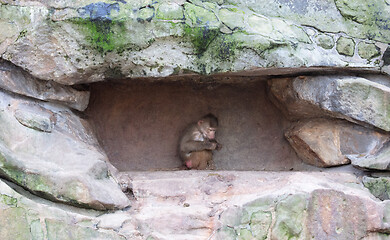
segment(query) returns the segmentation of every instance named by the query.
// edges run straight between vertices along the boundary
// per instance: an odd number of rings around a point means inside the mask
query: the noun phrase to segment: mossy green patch
[[[315,40],[317,44],[321,47],[325,49],[331,49],[333,48],[335,44],[332,36],[325,34],[319,34],[316,38]]]
[[[254,234],[255,239],[266,239],[272,222],[272,213],[268,211],[256,211],[258,212],[254,212],[251,216],[250,225],[253,236]]]
[[[155,11],[154,7],[147,7],[140,9],[138,12],[137,21],[142,23],[146,21],[149,22],[152,20],[155,15]]]
[[[279,202],[276,207],[276,218],[275,225],[271,233],[278,239],[299,239],[302,231],[305,218],[305,214],[307,207],[307,200],[305,195],[296,194],[298,195],[292,195],[287,197],[286,199]]]
[[[377,26],[381,29],[385,30],[389,30],[389,21],[388,14],[390,10],[389,2],[382,0],[375,0],[371,1],[361,0],[335,0],[335,5],[336,3],[337,8],[344,17],[351,20],[361,24],[372,26]]]
[[[360,42],[358,45],[358,53],[360,57],[364,58],[369,60],[380,55],[380,49],[376,45],[372,43]]]
[[[191,27],[186,24],[184,26],[184,36],[188,37],[192,43],[194,47],[197,54],[201,54],[206,51],[211,42],[217,37],[220,33],[219,29],[211,29],[208,27]]]
[[[200,27],[215,28],[219,28],[221,24],[213,11],[211,11],[212,7],[215,7],[214,4],[209,5],[208,9],[206,9],[206,2],[204,7],[197,6],[193,4],[188,3],[184,3],[184,10],[185,20],[187,24],[193,27]]]
[[[234,62],[236,58],[238,49],[240,47],[240,43],[231,35],[222,34],[218,34],[211,43],[207,45],[207,49],[202,49],[201,54],[198,54],[197,65],[199,72],[203,74],[211,74],[209,73],[228,71],[232,70]]]
[[[355,45],[355,41],[351,38],[345,37],[341,37],[337,40],[337,44],[336,48],[339,54],[345,55],[348,56],[353,56],[354,54]]]
[[[179,20],[184,19],[184,12],[183,7],[176,3],[164,2],[158,5],[157,4],[156,17],[157,19],[168,20]]]
[[[238,29],[245,29],[246,26],[245,21],[245,12],[236,8],[224,8],[219,11],[219,19],[228,27],[233,30]]]
[[[371,193],[376,197],[382,200],[389,200],[390,198],[390,178],[388,177],[381,177],[377,178],[369,177],[364,177],[363,179],[363,183],[366,188],[368,188]]]
[[[51,184],[48,179],[44,176],[37,174],[31,172],[27,173],[24,171],[23,167],[14,165],[6,161],[6,159],[0,155],[0,163],[4,163],[0,170],[0,174],[6,177],[19,185],[31,190],[31,191],[43,193],[45,194],[49,192],[51,188]]]
[[[236,239],[237,235],[235,230],[231,227],[229,227],[225,226],[218,230],[217,235],[217,239]]]
[[[16,198],[9,196],[5,194],[0,194],[0,202],[9,206],[13,207],[17,207],[17,204],[18,200]]]
[[[124,22],[119,20],[101,19],[94,19],[96,20],[89,19],[78,18],[70,20],[72,23],[80,27],[84,33],[87,40],[93,48],[102,54],[116,50],[124,46],[120,43],[121,41],[122,33],[126,32],[126,30]]]
[[[240,229],[239,234],[237,239],[240,240],[251,240],[253,239],[253,235],[252,235],[251,231],[248,230],[248,229],[242,228],[244,229]]]

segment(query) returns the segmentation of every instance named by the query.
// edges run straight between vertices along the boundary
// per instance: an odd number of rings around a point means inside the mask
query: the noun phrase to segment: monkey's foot
[[[190,160],[191,161],[186,161],[185,164],[188,169],[191,169],[192,167],[192,161]]]

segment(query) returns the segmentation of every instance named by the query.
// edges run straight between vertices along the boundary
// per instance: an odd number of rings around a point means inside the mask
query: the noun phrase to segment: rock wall
[[[284,131],[291,124],[269,100],[266,91],[267,85],[266,81],[252,82],[244,77],[241,83],[218,83],[211,87],[189,80],[185,83],[177,81],[173,82],[144,83],[140,81],[129,83],[102,83],[94,84],[91,89],[91,101],[86,113],[89,120],[93,123],[96,135],[112,163],[121,171],[158,170],[178,169],[182,164],[178,156],[178,147],[179,137],[187,125],[210,112],[219,117],[219,127],[217,135],[218,140],[224,147],[213,156],[217,170],[264,170],[273,171],[294,169],[299,170],[305,170],[312,169],[299,159],[284,137]]]
[[[111,0],[54,1],[0,0],[0,235],[2,239],[292,239],[361,239],[370,240],[389,239],[389,134],[390,54],[389,1],[308,0],[295,2],[282,0],[137,1]],[[224,145],[223,151],[215,154],[217,169],[242,171],[125,171],[130,170],[172,170],[180,164],[175,152],[176,140],[182,127],[209,111],[220,116],[221,126],[219,135]],[[271,170],[275,172],[247,170]]]

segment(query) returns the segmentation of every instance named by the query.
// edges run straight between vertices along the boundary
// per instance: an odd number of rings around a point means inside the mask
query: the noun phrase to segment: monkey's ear
[[[204,120],[199,120],[197,123],[199,126],[203,124]]]

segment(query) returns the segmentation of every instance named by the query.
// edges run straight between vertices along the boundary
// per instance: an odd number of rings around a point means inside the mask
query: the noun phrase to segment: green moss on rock
[[[211,29],[219,28],[221,24],[215,15],[212,11],[203,7],[197,6],[193,4],[188,3],[184,3],[184,10],[185,20],[186,24],[192,27],[205,27]]]
[[[335,43],[332,36],[325,34],[319,34],[316,38],[315,40],[317,44],[321,47],[325,49],[332,49],[334,47]]]
[[[337,40],[337,44],[336,49],[337,50],[339,54],[349,56],[353,56],[354,54],[355,45],[355,41],[351,38],[345,37],[341,37]]]
[[[363,183],[366,188],[368,188],[371,193],[376,197],[382,200],[389,200],[390,198],[390,177],[381,177],[377,178],[369,177],[364,177],[363,179]]]
[[[302,194],[303,195],[292,195],[287,197],[286,199],[279,202],[276,207],[276,219],[274,227],[272,231],[272,235],[277,239],[299,239],[303,230],[303,226],[305,218],[305,213],[307,209],[307,201],[306,196]]]
[[[156,15],[156,19],[169,20],[179,20],[184,19],[184,12],[183,7],[176,3],[164,2],[158,5],[157,6]]]
[[[113,51],[122,47],[121,42],[123,41],[121,38],[122,34],[121,33],[126,31],[124,22],[122,21],[106,19],[94,19],[96,20],[89,19],[78,18],[70,20],[72,23],[80,27],[82,31],[85,35],[86,40],[90,43],[92,48],[93,48],[102,54]]]
[[[250,226],[253,236],[257,239],[265,240],[266,239],[271,226],[272,220],[272,213],[268,211],[259,211],[255,212],[251,215]]]
[[[360,42],[358,45],[358,52],[359,56],[365,59],[367,59],[369,60],[380,55],[380,51],[379,47],[372,43]]]
[[[152,20],[155,14],[155,9],[151,7],[146,7],[139,10],[138,13],[137,21],[142,22],[146,21],[149,22]]]
[[[184,36],[188,37],[192,43],[194,47],[197,54],[201,54],[206,51],[211,42],[217,37],[220,33],[218,29],[214,29],[207,27],[191,27],[187,25],[184,25]]]
[[[217,234],[218,238],[216,239],[236,239],[237,235],[235,230],[233,228],[225,226],[218,230]]]
[[[8,206],[15,207],[17,206],[18,200],[15,198],[4,194],[0,194],[0,203],[2,203]]]
[[[240,240],[251,240],[253,239],[253,235],[252,235],[251,231],[250,231],[247,229],[244,228],[239,230],[239,234],[237,239]]]
[[[224,8],[219,11],[219,18],[223,23],[224,24],[231,29],[235,30],[236,29],[245,29],[246,24],[245,23],[245,12],[242,11],[237,8]]]

